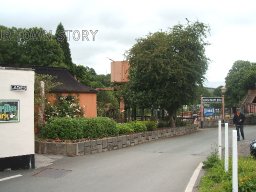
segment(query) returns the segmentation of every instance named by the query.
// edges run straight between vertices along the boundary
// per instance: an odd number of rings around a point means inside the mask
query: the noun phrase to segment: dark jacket
[[[236,113],[233,118],[233,123],[236,125],[243,125],[243,124],[245,120],[245,115],[241,113],[240,113],[239,117],[237,113]]]

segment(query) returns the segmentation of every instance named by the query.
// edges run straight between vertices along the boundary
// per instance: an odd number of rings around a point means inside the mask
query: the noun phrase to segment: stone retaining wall
[[[39,154],[58,154],[70,156],[86,155],[91,154],[114,150],[121,149],[127,147],[136,145],[152,141],[159,139],[164,138],[183,135],[192,133],[197,131],[197,127],[193,126],[186,126],[188,127],[183,127],[163,129],[159,130],[146,132],[120,136],[100,139],[94,140],[90,140],[79,142],[74,143],[62,142],[50,142],[38,140],[35,141],[35,152]]]

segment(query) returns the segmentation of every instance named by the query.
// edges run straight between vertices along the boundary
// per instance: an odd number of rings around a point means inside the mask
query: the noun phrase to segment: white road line
[[[191,178],[190,179],[190,180],[186,188],[185,192],[192,192],[197,179],[202,168],[203,164],[201,161],[198,166],[195,170]]]
[[[8,177],[7,177],[0,179],[0,183],[2,181],[9,180],[15,178],[23,176],[20,174],[16,175]]]

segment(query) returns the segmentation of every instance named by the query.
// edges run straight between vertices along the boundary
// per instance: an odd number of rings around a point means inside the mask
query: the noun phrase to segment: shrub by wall
[[[136,134],[137,133],[139,132],[143,132],[147,131],[147,128],[144,122],[140,121],[133,121],[126,124],[130,124],[130,125]]]
[[[57,118],[52,118],[46,123],[44,127],[41,128],[41,137],[49,139],[55,139],[74,140],[83,138],[83,131],[79,121],[73,118],[61,117],[55,117]]]
[[[105,117],[89,118],[76,118],[60,117],[56,117],[58,118],[53,118],[48,121],[44,127],[42,127],[41,132],[41,136],[42,138],[53,139],[70,140],[74,140],[84,138],[92,139],[96,138],[100,138],[119,135],[118,134],[118,130],[116,126],[116,122],[110,119]]]
[[[146,126],[147,131],[153,131],[157,129],[157,122],[155,121],[144,121],[144,123]]]
[[[79,120],[82,127],[84,139],[85,138],[91,139],[100,138],[112,136],[117,136],[118,134],[118,130],[116,126],[116,122],[113,120],[109,118],[105,117],[98,117],[96,118],[89,118],[91,119],[84,118],[80,118]]]
[[[132,128],[131,124],[127,123],[121,123],[123,124],[120,123],[116,125],[119,133],[121,135],[129,134],[134,133],[134,129]]]

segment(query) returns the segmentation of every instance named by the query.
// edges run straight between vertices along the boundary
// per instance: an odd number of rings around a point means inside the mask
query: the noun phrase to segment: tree
[[[51,34],[46,32],[43,28],[31,28],[27,29],[19,28],[9,28],[2,26],[0,26],[1,31],[2,35],[0,39],[0,65],[5,66],[20,67],[43,66],[59,66],[66,67],[64,64],[64,57],[63,52],[58,44]]]
[[[256,76],[256,63],[252,63],[248,61],[245,61],[239,60],[234,63],[227,76],[225,79],[226,85],[226,94],[225,92],[226,98],[226,105],[230,107],[238,106],[242,100],[246,95],[249,88],[250,89],[255,88]]]
[[[214,89],[213,96],[216,96],[221,97],[222,95],[221,88],[224,86],[218,86],[218,87]]]
[[[166,32],[162,32],[162,31],[150,34],[144,38],[138,39],[136,44],[129,50],[128,57],[130,65],[128,89],[130,100],[133,104],[143,108],[147,107],[152,108],[157,108],[159,107],[168,111],[170,121],[173,122],[173,119],[178,108],[185,104],[191,103],[196,98],[196,90],[198,86],[202,85],[204,79],[204,75],[208,66],[208,60],[205,55],[205,47],[208,28],[205,24],[198,22],[193,23],[189,23],[185,26],[180,24],[175,26]]]
[[[50,75],[48,75],[36,74],[35,78],[34,101],[36,105],[40,105],[45,102],[45,98],[42,98],[41,93],[41,87],[40,82],[43,81],[44,83],[44,91],[45,95],[49,94],[49,93],[51,90],[52,89],[62,84],[63,83],[57,82],[56,77],[54,77]]]
[[[112,118],[117,119],[119,114],[119,103],[117,98],[114,92],[115,91],[99,91],[97,94],[97,114],[100,116],[104,116]]]
[[[62,84],[56,81],[56,77],[54,77],[50,75],[42,75],[36,74],[35,79],[35,87],[34,94],[35,112],[35,127],[36,133],[38,132],[40,127],[45,123],[45,118],[44,120],[45,114],[45,104],[47,101],[46,97],[45,97],[49,92],[52,89],[57,86],[61,85]],[[44,83],[44,90],[42,90],[41,83],[42,80]],[[44,93],[44,94],[41,93],[45,92]]]
[[[46,33],[42,28],[31,28],[26,30],[25,31],[29,34],[35,35],[33,36],[30,35],[30,38],[26,39],[26,38],[21,39],[21,47],[23,50],[20,60],[20,63],[24,66],[28,65],[29,66],[34,66],[32,65],[41,66],[48,66],[63,67],[67,67],[64,63],[64,57],[63,52],[58,44],[51,35],[51,34]]]
[[[87,66],[86,67],[82,65],[75,65],[73,69],[74,69],[73,72],[76,78],[83,84],[86,84],[84,85],[95,87],[93,86],[92,86],[96,80],[97,76],[97,75],[94,69]]]
[[[21,55],[21,47],[19,46],[18,35],[20,33],[21,29],[14,28],[8,28],[4,26],[0,26],[1,35],[0,38],[0,65],[3,66],[10,65],[10,64],[14,67],[16,66],[20,59]]]
[[[74,64],[73,64],[71,56],[71,52],[69,46],[69,42],[68,44],[66,33],[65,35],[65,30],[62,24],[63,23],[59,23],[59,25],[58,25],[56,30],[55,37],[56,40],[59,44],[64,54],[64,62],[69,68],[69,69],[73,71]]]
[[[96,80],[101,83],[104,87],[111,87],[112,86],[111,82],[111,78],[110,74],[106,74],[106,75],[101,74],[96,76]]]

